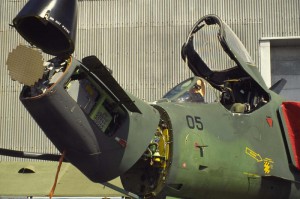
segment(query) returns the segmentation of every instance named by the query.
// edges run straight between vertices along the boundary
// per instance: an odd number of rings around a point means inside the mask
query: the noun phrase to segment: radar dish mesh
[[[17,81],[22,84],[29,86],[31,86],[35,84],[38,80],[42,78],[44,70],[44,64],[43,66],[44,61],[41,53],[36,49],[31,48],[24,45],[19,45],[19,46],[10,53],[9,52],[8,58],[6,63],[8,67],[9,74],[12,80]]]

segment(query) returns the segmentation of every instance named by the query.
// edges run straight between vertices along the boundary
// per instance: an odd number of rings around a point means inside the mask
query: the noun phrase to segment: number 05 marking
[[[201,118],[198,116],[193,116],[187,115],[186,118],[187,124],[190,129],[194,129],[197,128],[199,130],[203,130],[203,123],[201,122]]]

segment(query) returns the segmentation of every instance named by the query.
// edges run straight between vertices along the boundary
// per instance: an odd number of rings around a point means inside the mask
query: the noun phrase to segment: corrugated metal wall
[[[20,43],[26,43],[16,32],[16,31],[9,26],[18,11],[22,8],[26,1],[14,1],[6,0],[0,2],[0,42],[1,46],[0,55],[0,147],[4,148],[29,151],[38,152],[56,152],[56,150],[32,119],[19,101],[19,94],[22,86],[17,83],[10,80],[6,67],[6,60],[9,52]],[[0,161],[13,160],[19,160],[17,159],[0,156]]]
[[[180,50],[188,32],[195,21],[206,14],[215,14],[221,17],[235,31],[251,54],[257,64],[259,59],[258,49],[259,39],[263,37],[300,36],[300,0],[233,0],[229,1],[223,0],[79,0],[79,17],[75,57],[80,59],[86,56],[94,54],[100,58],[102,62],[112,69],[115,77],[125,89],[141,98],[151,101],[159,98],[169,89],[179,82],[190,76],[190,72],[181,60]],[[27,1],[23,0],[5,0],[0,2],[0,41],[1,45],[0,60],[0,147],[37,152],[52,152],[56,151],[24,109],[18,100],[20,85],[11,81],[8,75],[5,64],[8,53],[21,42],[26,43],[9,25],[13,18]],[[11,158],[0,157],[0,160],[19,160]],[[222,59],[216,61],[222,64]],[[226,67],[221,64],[221,68]]]

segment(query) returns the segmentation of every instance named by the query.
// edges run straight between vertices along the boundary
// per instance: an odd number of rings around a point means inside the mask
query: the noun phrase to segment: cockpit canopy
[[[238,107],[238,112],[252,112],[270,101],[269,89],[267,87],[262,77],[243,44],[227,24],[222,21],[217,15],[206,15],[196,22],[189,34],[186,42],[182,47],[182,57],[195,76],[201,77],[209,84],[220,92],[220,103],[230,110],[237,111],[234,107]],[[189,80],[187,80],[180,84],[164,96],[168,98],[175,88],[181,88],[180,85],[185,86]],[[181,93],[182,98],[187,97],[187,99],[192,100],[191,92]],[[193,86],[191,83],[189,86]]]

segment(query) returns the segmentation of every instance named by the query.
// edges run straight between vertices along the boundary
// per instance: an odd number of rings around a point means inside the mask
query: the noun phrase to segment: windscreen
[[[187,89],[189,88],[193,81],[192,79],[188,79],[180,83],[173,88],[162,97],[162,98],[171,99],[172,99],[179,94],[186,91],[186,89]]]
[[[185,102],[206,103],[210,103],[218,101],[219,96],[220,94],[217,90],[213,88],[203,79],[195,76],[195,77],[190,78],[178,84],[165,94],[162,98],[163,99],[168,99],[169,101],[176,102],[184,103]]]

